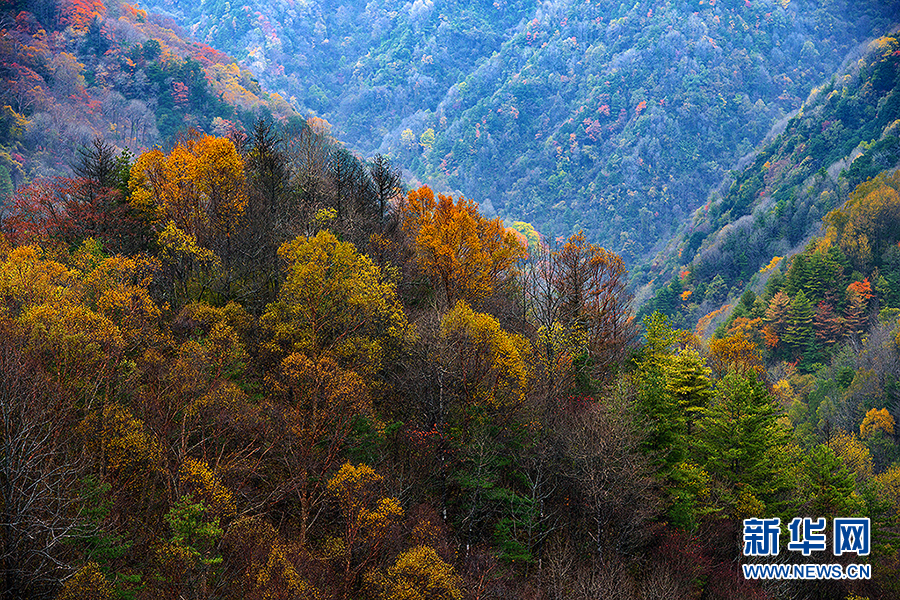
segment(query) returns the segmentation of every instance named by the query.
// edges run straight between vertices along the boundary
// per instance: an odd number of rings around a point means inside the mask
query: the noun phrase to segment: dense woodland
[[[529,223],[488,218],[475,200],[403,181],[401,158],[427,162],[430,139],[416,138],[409,155],[357,157],[331,135],[350,126],[297,115],[280,95],[267,93],[228,56],[183,38],[175,23],[124,3],[7,0],[0,30],[0,197],[0,594],[4,598],[351,598],[389,600],[504,598],[890,599],[900,596],[900,315],[900,191],[896,138],[900,50],[895,34],[879,38],[809,97],[799,113],[710,199],[652,264],[633,277],[626,257],[597,245],[597,230],[541,237]],[[873,532],[869,557],[783,551],[771,562],[870,563],[870,581],[749,581],[742,575],[742,518],[869,516]],[[787,18],[826,18],[782,1],[749,34],[766,37]],[[709,3],[697,13],[707,20],[742,7]],[[862,2],[874,28],[881,13]],[[526,41],[552,44],[530,29]]]
[[[221,135],[234,128],[251,125],[260,115],[285,119],[295,114],[284,98],[263,92],[254,77],[225,54],[187,39],[174,22],[126,3],[110,3],[109,8],[99,0],[9,0],[0,4],[0,198],[34,178],[69,172],[78,148],[99,137],[133,154],[159,144],[167,144],[177,132],[192,127]]]
[[[291,131],[260,121],[249,135],[186,134],[168,151],[154,149],[127,163],[101,140],[81,150],[75,177],[41,180],[19,190],[6,217],[0,265],[4,517],[1,553],[4,597],[132,598],[477,598],[678,598],[893,597],[897,594],[900,503],[900,457],[895,436],[900,340],[897,311],[883,310],[873,325],[879,284],[855,279],[853,269],[877,268],[895,278],[896,230],[900,177],[883,175],[858,187],[848,204],[828,216],[830,234],[796,257],[783,277],[770,279],[771,299],[746,297],[726,336],[706,344],[657,312],[645,319],[640,343],[623,260],[577,235],[558,246],[530,250],[515,231],[482,216],[472,200],[434,194],[427,186],[402,194],[400,174],[385,158],[364,165],[331,139],[317,120]],[[740,574],[741,520],[751,516],[869,516],[873,523],[872,580],[758,584]]]
[[[487,214],[529,222],[552,240],[584,230],[588,239],[622,255],[631,267],[660,250],[677,224],[707,202],[707,195],[742,158],[753,152],[774,124],[796,112],[813,87],[828,81],[846,62],[856,62],[858,48],[897,25],[900,4],[894,0],[636,0],[580,0],[416,1],[352,0],[299,2],[150,0],[147,5],[170,15],[202,40],[249,64],[268,87],[334,124],[336,137],[367,156],[379,152],[393,157],[417,179],[440,191],[477,199]]]
[[[822,218],[849,200],[861,183],[900,163],[900,41],[896,33],[874,40],[861,58],[811,94],[799,114],[787,122],[783,132],[766,144],[742,172],[734,171],[724,185],[725,194],[712,194],[707,204],[694,213],[681,232],[634,281],[639,284],[653,277],[655,282],[644,289],[656,289],[656,295],[641,308],[646,315],[658,309],[682,326],[691,327],[700,319],[728,303],[733,306],[747,287],[759,295],[773,269],[765,269],[774,257],[790,257],[828,229]],[[871,225],[878,231],[856,230],[855,236],[879,237],[893,228],[892,216],[886,214]],[[873,275],[872,267],[881,267],[879,252],[887,251],[887,246],[877,247],[873,258],[878,264],[855,262],[857,280]],[[887,306],[894,306],[893,291],[888,291]]]

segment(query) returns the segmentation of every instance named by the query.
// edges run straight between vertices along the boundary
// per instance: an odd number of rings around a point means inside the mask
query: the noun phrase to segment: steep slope
[[[303,110],[312,110],[335,124],[334,134],[364,152],[392,153],[418,177],[442,188],[458,190],[511,220],[524,219],[551,237],[584,229],[589,236],[632,260],[658,245],[675,223],[705,201],[708,192],[737,161],[760,142],[773,122],[799,107],[811,88],[835,72],[850,49],[865,39],[880,35],[898,12],[897,2],[719,1],[620,4],[611,0],[589,3],[567,0],[555,2],[436,3],[422,0],[400,6],[378,2],[205,3],[156,0],[151,5],[167,10],[203,39],[262,69],[262,79]]]
[[[820,232],[823,216],[846,201],[858,184],[900,164],[900,39],[896,33],[872,41],[862,58],[851,62],[847,69],[810,95],[798,114],[786,123],[784,131],[761,149],[747,168],[733,174],[733,181],[723,197],[715,198],[696,212],[691,223],[637,280],[641,282],[654,278],[657,288],[655,298],[644,306],[644,314],[658,309],[674,318],[680,325],[692,327],[698,319],[741,295],[747,284],[753,284],[758,292],[771,269],[765,269],[767,263],[777,264],[779,258],[802,248],[806,240]]]
[[[14,1],[0,5],[0,18],[4,23],[0,36],[0,195],[36,176],[67,172],[78,148],[100,136],[115,146],[135,152],[169,140],[176,133],[192,127],[210,132],[223,131],[241,121],[251,122],[260,114],[285,118],[294,113],[281,97],[263,92],[251,74],[223,53],[188,39],[171,20],[150,14],[129,4],[56,0],[36,2]]]

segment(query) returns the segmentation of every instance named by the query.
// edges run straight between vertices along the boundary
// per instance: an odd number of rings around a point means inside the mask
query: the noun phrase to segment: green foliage
[[[181,555],[190,563],[207,567],[220,564],[223,560],[216,550],[218,543],[222,536],[223,531],[219,524],[219,519],[208,520],[204,518],[208,509],[203,502],[194,502],[192,497],[188,495],[183,497],[176,502],[165,516],[165,520],[170,527],[171,533],[169,540],[170,550],[173,554]]]
[[[790,433],[778,419],[781,410],[752,371],[742,373],[730,372],[718,381],[714,398],[697,423],[696,436],[693,443],[705,467],[715,482],[727,515],[731,518],[747,518],[764,514],[781,514],[789,500],[790,475],[785,449]]]
[[[102,482],[94,475],[88,475],[82,481],[81,497],[84,508],[84,521],[78,532],[73,535],[72,543],[84,549],[85,567],[85,575],[95,569],[102,573],[106,584],[102,584],[96,576],[92,576],[101,588],[110,587],[110,592],[118,598],[129,600],[136,597],[141,579],[141,574],[132,572],[126,573],[117,570],[117,565],[121,565],[133,542],[114,532],[108,520],[113,505],[109,495],[111,484]],[[73,589],[78,584],[72,583]]]

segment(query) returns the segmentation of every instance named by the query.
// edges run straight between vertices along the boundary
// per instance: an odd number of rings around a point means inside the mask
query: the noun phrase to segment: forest
[[[797,256],[759,299],[746,294],[722,337],[706,342],[657,311],[637,323],[623,259],[575,234],[560,244],[529,247],[524,235],[480,214],[476,202],[419,188],[404,192],[399,170],[382,156],[364,164],[331,138],[323,121],[311,119],[295,130],[259,120],[249,134],[185,134],[168,150],[152,149],[128,161],[100,139],[80,151],[74,177],[38,180],[17,191],[3,225],[0,271],[3,514],[0,559],[3,598],[598,598],[891,598],[899,592],[900,453],[895,436],[900,328],[891,285],[857,276],[874,268],[894,282],[900,176],[884,174],[857,187],[848,203],[826,216],[830,231]],[[871,579],[759,582],[742,576],[741,525],[744,518],[867,517],[872,522]],[[794,555],[792,561],[849,563],[860,556]]]
[[[438,191],[477,199],[486,215],[528,222],[551,240],[584,231],[588,239],[622,255],[630,269],[647,263],[742,159],[753,155],[774,124],[794,115],[811,91],[858,58],[868,41],[888,33],[897,23],[900,6],[896,0],[664,0],[593,0],[412,1],[404,3],[358,0],[286,2],[149,0],[147,6],[170,16],[203,41],[247,63],[268,88],[296,101],[297,110],[333,122],[335,136],[366,157],[378,152],[395,158],[416,186],[422,181]]]
[[[129,4],[116,2],[107,7],[99,0],[9,0],[0,4],[0,198],[36,178],[71,173],[71,165],[76,159],[76,150],[100,137],[132,155],[158,144],[166,145],[178,132],[191,127],[220,134],[262,116],[284,120],[297,114],[281,96],[264,92],[252,74],[223,53],[189,39],[174,22]]]
[[[383,117],[398,143],[362,158],[343,137],[368,128],[378,106],[348,100],[335,120],[325,103],[334,95],[320,82],[318,117],[308,95],[267,92],[251,72],[223,52],[192,40],[172,19],[131,5],[93,0],[5,0],[0,9],[0,597],[61,599],[356,598],[361,600],[564,599],[891,599],[900,596],[900,182],[897,138],[900,43],[892,32],[847,52],[890,17],[888,4],[857,2],[862,18],[852,24],[837,20],[843,1],[809,8],[799,0],[589,7],[558,5],[506,7],[508,23],[485,17],[497,5],[459,5],[454,21],[428,0],[405,6],[403,15],[369,2],[371,36],[390,23],[411,24],[356,67],[379,86],[401,90],[405,53],[426,69],[446,68],[460,104],[416,122],[405,107]],[[446,159],[453,110],[472,118],[471,141],[510,141],[527,105],[490,92],[513,49],[520,47],[519,92],[536,76],[532,100],[574,97],[603,103],[562,129],[542,125],[555,176],[524,146],[497,171],[472,147]],[[677,129],[708,104],[735,54],[723,41],[740,29],[745,48],[791,69],[747,63],[759,87],[730,92],[701,132]],[[300,39],[352,49],[359,39],[325,35],[335,22],[356,23],[349,5],[321,22],[303,17],[313,34],[280,40],[267,12],[254,13],[267,38],[253,53],[266,66]],[[753,580],[741,568],[749,564],[871,565],[863,579]],[[662,172],[631,170],[614,148],[642,149],[641,127],[666,144],[657,166],[695,169],[668,173],[668,191],[650,182]],[[540,202],[569,202],[554,220],[512,205],[529,194],[508,180],[519,168],[546,182]],[[870,519],[870,551],[838,554],[831,540],[837,518]],[[780,549],[767,557],[747,556],[745,520],[779,519]],[[584,171],[627,186],[611,211],[572,192]],[[656,82],[653,48],[683,53],[662,102],[655,87],[635,96],[629,82]],[[826,518],[827,549],[789,548],[803,519]],[[596,61],[549,73],[542,62],[564,46]],[[578,82],[600,65],[618,72],[606,99]],[[190,7],[231,15],[235,29],[252,7],[205,1]],[[507,194],[450,192],[456,177],[482,180]],[[422,42],[456,39],[434,62],[418,60]],[[321,68],[307,53],[313,75],[334,84],[347,71]],[[758,118],[749,129],[738,114],[750,99]],[[318,10],[318,4],[281,3],[270,10]],[[798,110],[763,142],[772,119]],[[674,29],[689,8],[690,37]],[[698,148],[726,153],[698,164]],[[679,200],[653,204],[653,188]],[[446,169],[430,187],[418,179]],[[485,47],[505,58],[482,62]]]

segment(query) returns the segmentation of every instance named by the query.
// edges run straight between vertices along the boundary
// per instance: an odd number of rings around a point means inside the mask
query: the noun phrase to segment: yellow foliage
[[[175,263],[182,261],[194,261],[206,267],[220,267],[220,259],[210,250],[199,245],[196,237],[178,228],[174,221],[169,220],[159,233],[158,240],[163,255],[168,262]]]
[[[172,229],[167,232],[167,244],[183,245],[187,248],[190,244],[187,240],[208,248],[215,241],[233,235],[246,208],[247,198],[243,159],[229,139],[205,135],[198,138],[182,140],[167,156],[157,149],[142,154],[133,165],[129,182],[132,207],[159,230],[166,230],[171,222]]]
[[[770,262],[765,266],[760,269],[759,273],[765,273],[773,269],[780,263],[783,258],[784,257],[774,256]]]
[[[827,228],[828,238],[838,245],[857,267],[867,272],[874,252],[881,251],[886,243],[895,243],[898,238],[896,224],[900,219],[900,171],[892,174],[882,174],[858,186],[843,206],[828,213],[823,220]]]
[[[281,598],[302,598],[310,600],[316,600],[321,597],[317,589],[311,586],[300,574],[289,558],[289,551],[281,541],[276,541],[272,546],[268,554],[266,563],[257,570],[253,579],[253,584],[260,598],[267,600],[275,600]]]
[[[781,379],[773,385],[773,392],[782,406],[789,406],[794,397],[794,392],[789,382],[785,379]]]
[[[78,303],[58,301],[29,307],[19,318],[18,322],[29,339],[25,351],[41,360],[53,373],[62,387],[77,396],[92,397],[103,380],[109,378],[114,372],[124,341],[118,328],[107,318]]]
[[[87,449],[105,460],[108,469],[113,475],[117,476],[122,487],[131,490],[142,487],[150,476],[160,467],[161,449],[154,436],[146,431],[142,420],[135,418],[129,410],[118,404],[110,404],[102,411],[97,411],[88,415],[79,427],[83,435]]]
[[[715,372],[721,376],[730,369],[745,370],[753,371],[761,375],[765,371],[758,347],[741,330],[736,333],[728,338],[712,340],[709,345],[709,362]]]
[[[546,379],[553,380],[570,377],[574,372],[574,359],[587,350],[588,338],[587,333],[577,326],[567,327],[558,321],[553,321],[550,327],[541,326],[536,333],[536,346],[534,354]]]
[[[884,408],[879,410],[873,408],[867,412],[860,426],[860,438],[867,439],[875,435],[878,431],[882,431],[889,435],[893,435],[895,422],[892,415]]]
[[[0,305],[5,312],[7,306],[24,306],[47,302],[61,295],[63,286],[69,282],[71,275],[64,265],[46,258],[43,250],[37,246],[21,246],[12,250],[0,265],[0,299],[4,300]]]
[[[182,493],[187,494],[191,493],[193,497],[203,501],[208,508],[210,514],[215,517],[228,518],[234,516],[236,511],[236,505],[232,493],[209,468],[206,462],[198,460],[187,458],[182,464],[179,470],[179,475],[183,488]]]
[[[750,518],[757,518],[763,516],[765,511],[765,506],[763,502],[756,498],[748,486],[741,486],[737,493],[735,500],[734,517],[739,520]]]
[[[358,519],[359,523],[361,527],[370,531],[377,532],[401,520],[404,516],[404,512],[397,499],[390,497],[385,497],[378,500],[376,507],[372,510],[365,509],[361,510]]]
[[[362,495],[363,490],[376,483],[382,481],[383,477],[379,475],[368,465],[360,464],[357,468],[347,461],[329,481],[326,487],[329,493],[341,499],[350,502],[354,498]]]
[[[426,546],[416,546],[398,556],[394,564],[384,572],[374,572],[367,577],[367,584],[380,590],[378,597],[381,600],[461,600],[463,596],[463,582],[452,566],[444,561],[433,548]]]
[[[343,538],[334,536],[327,536],[324,541],[319,555],[328,560],[342,559],[347,557],[348,554],[346,545]]]
[[[854,435],[841,430],[828,444],[835,452],[850,472],[854,474],[859,482],[871,478],[873,471],[873,460],[869,449]]]
[[[364,381],[357,373],[340,368],[331,357],[325,356],[315,362],[301,353],[292,353],[281,362],[280,377],[266,378],[273,391],[287,398],[293,405],[297,417],[294,423],[294,433],[310,443],[317,443],[317,436],[328,435],[337,435],[338,424],[356,415],[371,413],[371,404]]]
[[[528,252],[518,241],[515,235],[507,231],[500,219],[488,220],[479,213],[475,202],[461,197],[455,202],[452,197],[441,195],[435,200],[433,192],[426,186],[415,191],[411,191],[401,209],[402,226],[414,241],[414,250],[418,266],[432,281],[435,290],[442,294],[441,300],[450,305],[459,298],[474,306],[488,297],[511,276],[513,265]]]
[[[459,361],[459,372],[464,380],[463,387],[470,392],[470,400],[487,403],[495,408],[517,403],[523,399],[529,385],[529,370],[527,361],[531,353],[531,346],[527,339],[517,334],[510,334],[503,330],[498,321],[488,314],[475,312],[461,299],[441,320],[440,335],[451,342],[452,349],[449,357],[443,357],[444,362],[452,365]]]
[[[118,326],[127,347],[131,348],[152,343],[160,337],[159,322],[161,312],[150,296],[148,288],[152,281],[153,274],[161,267],[156,259],[143,256],[129,257],[118,255],[110,257],[98,257],[99,248],[94,248],[93,240],[88,239],[72,256],[74,281],[68,295],[70,300],[83,302],[114,322]]]
[[[890,502],[896,514],[900,517],[900,464],[894,464],[884,472],[872,478],[872,483],[879,492],[879,497],[886,499]]]
[[[330,231],[322,230],[313,238],[299,237],[279,248],[279,256],[288,263],[288,275],[279,293],[277,301],[269,305],[260,320],[262,327],[270,333],[271,341],[264,345],[270,352],[284,356],[296,351],[315,358],[329,352],[341,359],[342,365],[351,367],[365,375],[380,370],[383,359],[397,351],[406,338],[409,328],[393,282],[369,257],[358,253],[352,243],[339,241]]]
[[[100,570],[99,565],[92,561],[86,564],[67,580],[57,596],[57,600],[110,600],[113,595],[113,589],[109,582]]]

